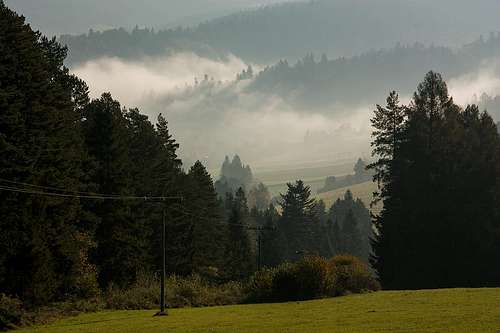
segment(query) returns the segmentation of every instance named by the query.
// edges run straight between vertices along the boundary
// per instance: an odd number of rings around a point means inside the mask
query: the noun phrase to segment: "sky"
[[[5,3],[11,8],[27,17],[33,27],[48,35],[59,35],[65,33],[73,34],[86,32],[91,28],[98,30],[121,27],[131,28],[136,25],[149,27],[162,28],[180,25],[189,25],[194,24],[239,10],[284,1],[282,0],[143,0],[139,1],[135,0],[6,0]]]

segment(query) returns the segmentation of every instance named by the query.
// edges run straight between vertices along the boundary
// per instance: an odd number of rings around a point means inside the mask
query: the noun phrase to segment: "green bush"
[[[294,264],[284,264],[279,266],[275,271],[272,284],[273,298],[278,301],[295,300],[305,300],[325,296],[330,284],[334,281],[331,276],[327,259],[317,256],[308,256]]]
[[[335,278],[335,282],[332,296],[341,295],[348,293],[359,293],[367,291],[375,291],[380,289],[380,285],[371,272],[367,264],[366,264],[358,258],[350,255],[341,255],[332,258],[329,262],[330,270]]]
[[[272,299],[275,301],[279,301],[298,300],[301,288],[296,265],[288,263],[284,263],[277,267],[274,272],[272,284]]]
[[[252,302],[265,302],[273,300],[273,278],[275,274],[275,269],[271,268],[265,268],[261,270],[256,272],[250,279],[246,287],[246,292],[248,295],[247,301]]]
[[[330,284],[335,283],[330,273],[328,262],[325,258],[318,256],[308,256],[296,264],[297,275],[299,282],[300,290],[298,299],[310,299],[318,297],[325,296]]]
[[[10,329],[12,329],[22,324],[24,313],[22,302],[19,299],[6,296],[5,294],[0,294],[0,331],[4,331]]]
[[[247,300],[252,302],[283,301],[305,300],[323,297],[328,297],[373,290],[378,290],[380,287],[370,272],[369,267],[356,257],[350,256],[339,256],[328,260],[318,256],[309,256],[296,263],[285,263],[273,269],[266,269],[256,273],[250,280],[247,289],[248,296]]]

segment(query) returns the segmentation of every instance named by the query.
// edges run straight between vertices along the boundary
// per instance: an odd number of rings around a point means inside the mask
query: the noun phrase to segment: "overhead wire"
[[[135,200],[154,201],[177,200],[182,200],[182,196],[129,196],[110,194],[106,194],[86,192],[80,192],[51,187],[41,186],[25,183],[21,183],[24,187],[3,185],[0,182],[0,191],[5,191],[35,195],[55,197],[86,199],[107,200]],[[43,187],[48,190],[50,188],[53,192],[43,191]],[[56,193],[58,192],[64,192],[62,193]],[[16,183],[11,181],[10,181],[12,183]]]

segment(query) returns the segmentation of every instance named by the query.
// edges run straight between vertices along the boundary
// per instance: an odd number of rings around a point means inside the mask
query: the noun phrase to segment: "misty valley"
[[[500,7],[496,0],[467,1],[353,0],[215,0],[121,1],[0,0],[0,331],[51,332],[365,332],[497,332],[500,328],[496,306],[500,295]]]

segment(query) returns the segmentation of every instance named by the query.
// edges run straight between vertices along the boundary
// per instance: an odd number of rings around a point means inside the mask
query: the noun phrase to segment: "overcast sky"
[[[139,0],[10,0],[5,0],[8,6],[26,17],[33,27],[49,35],[58,35],[64,33],[76,33],[87,32],[89,28],[100,29],[114,27],[132,27],[136,25],[152,27],[165,27],[183,24],[191,24],[246,8],[285,1],[283,0]]]

